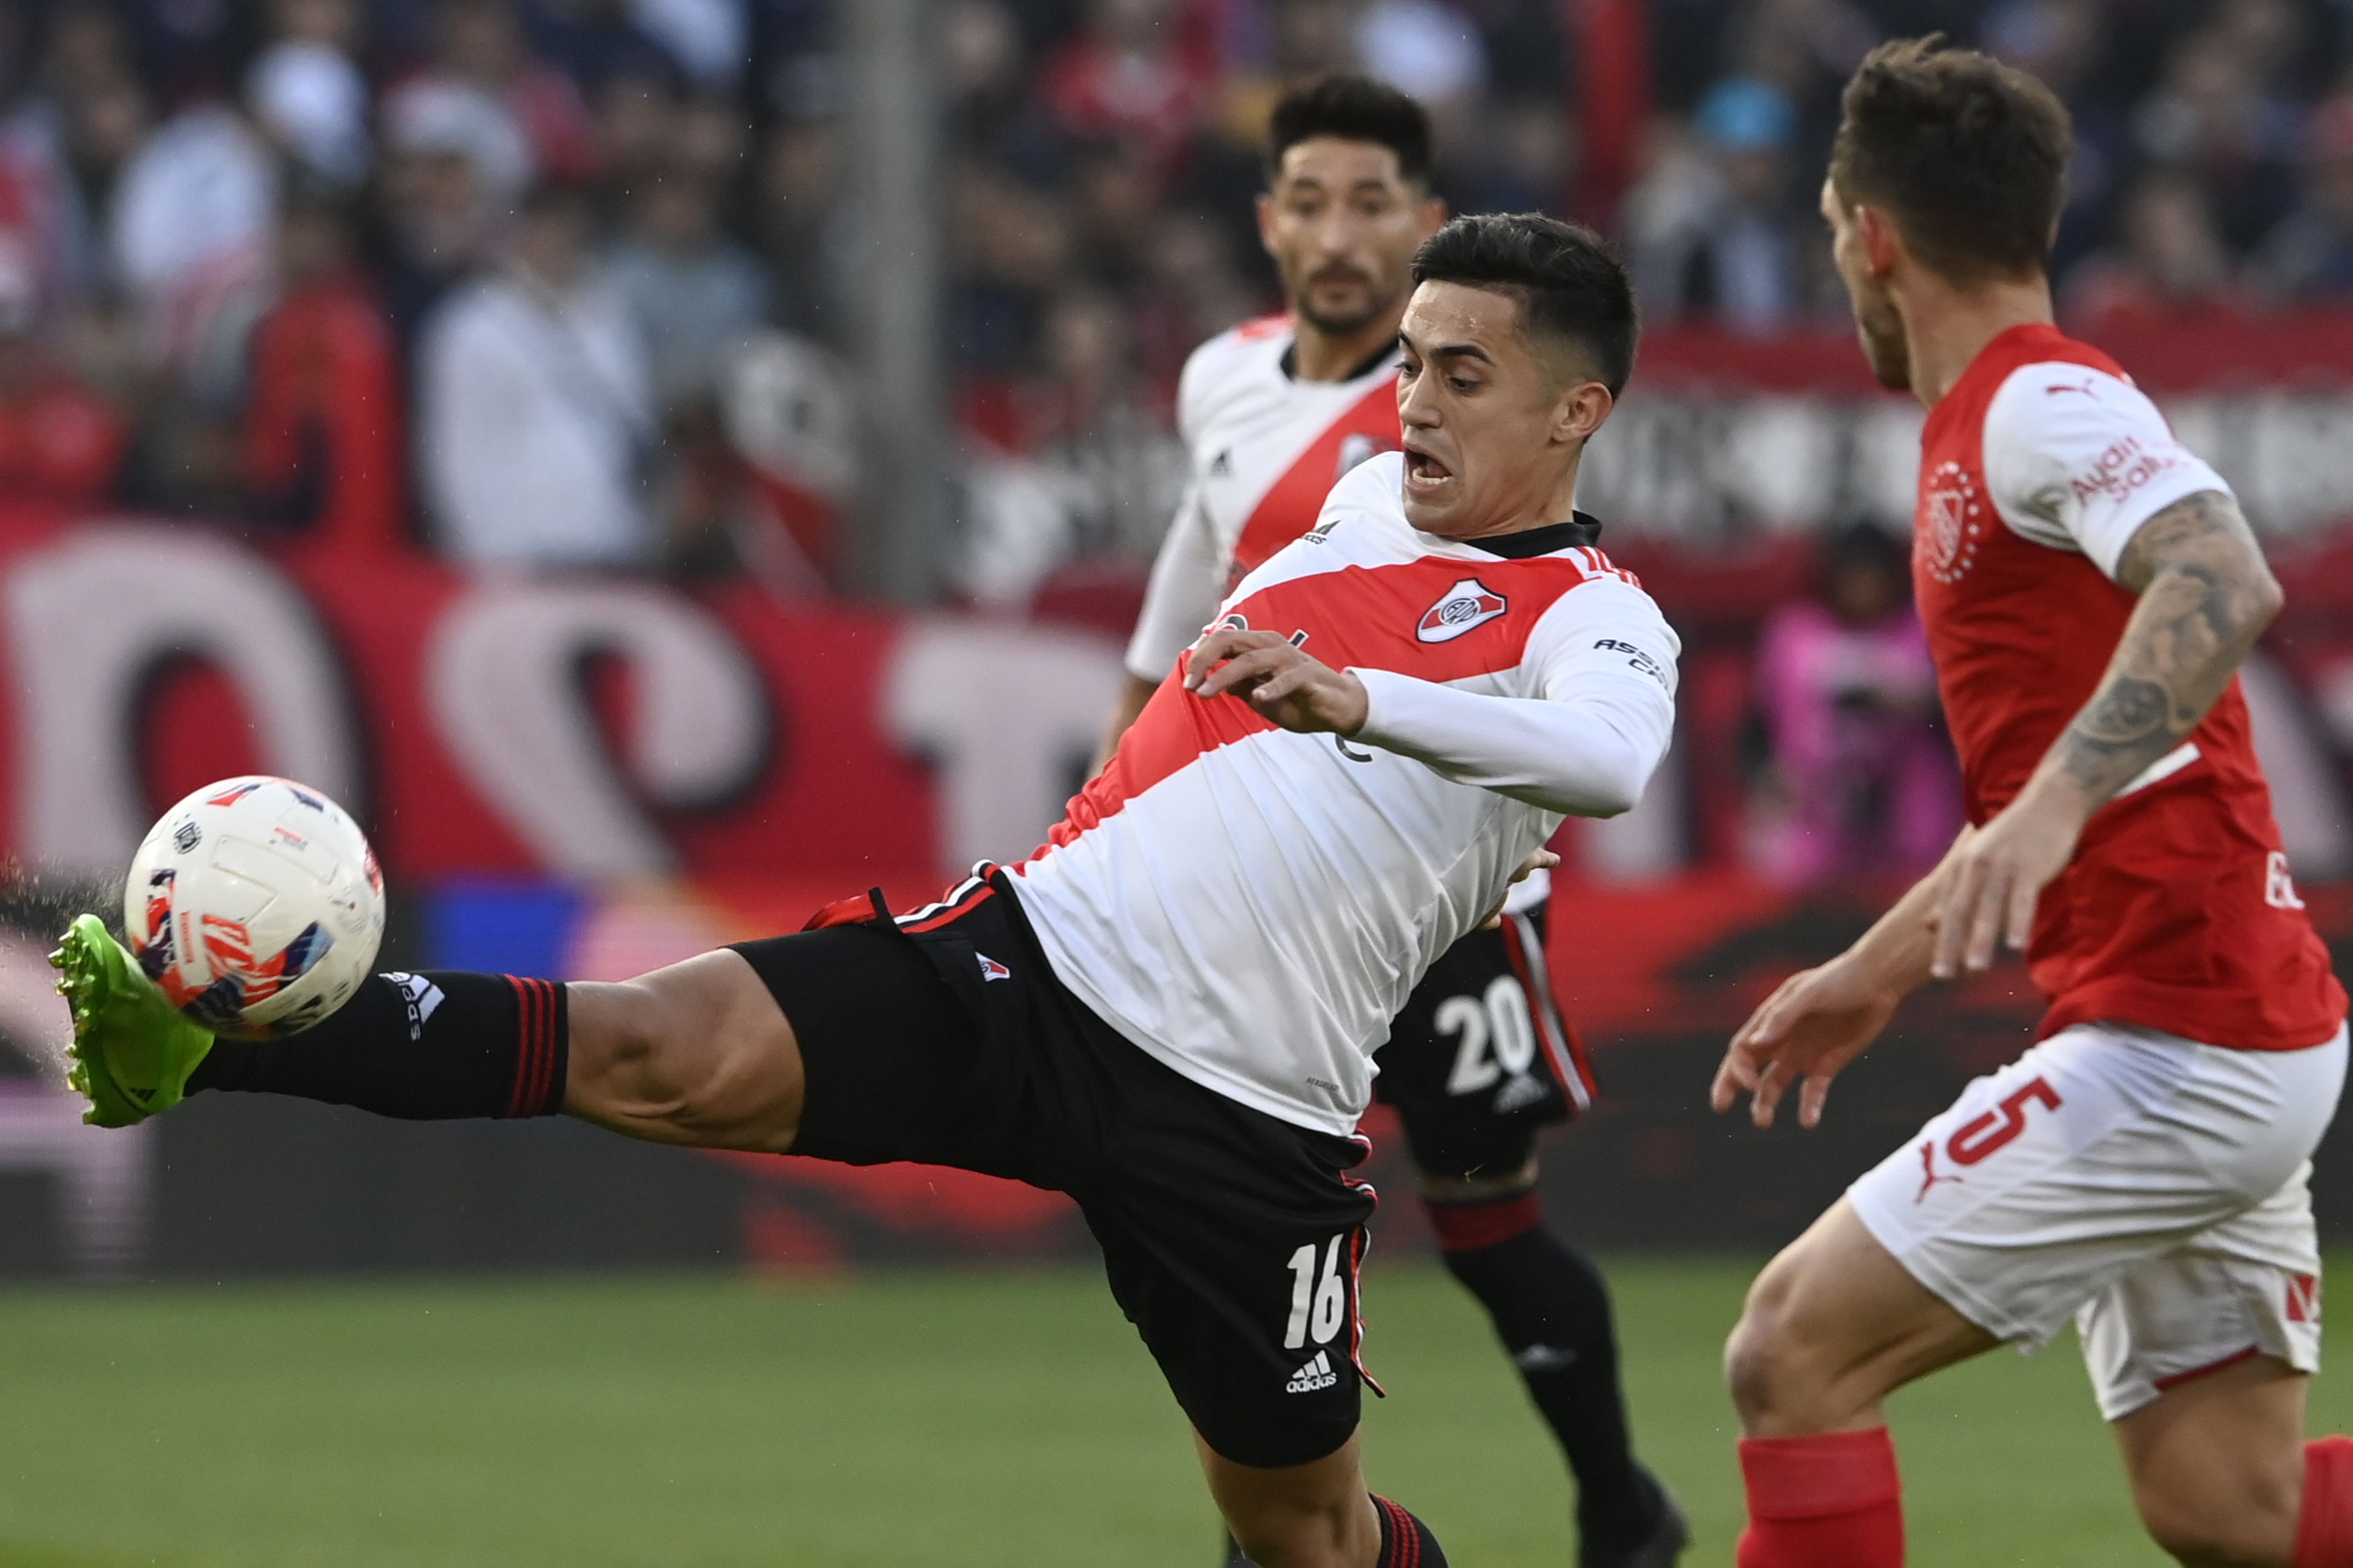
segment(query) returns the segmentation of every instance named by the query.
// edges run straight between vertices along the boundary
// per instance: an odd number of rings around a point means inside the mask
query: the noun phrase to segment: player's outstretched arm
[[[1751,1118],[1758,1127],[1771,1126],[1782,1098],[1792,1083],[1802,1083],[1798,1110],[1801,1127],[1818,1125],[1831,1079],[1877,1037],[1905,996],[1930,979],[1936,911],[1974,831],[1965,829],[1938,867],[1916,884],[1848,950],[1826,963],[1794,974],[1757,1008],[1734,1036],[1711,1087],[1711,1105],[1719,1113],[1731,1108],[1742,1091],[1751,1095]]]
[[[2211,489],[2191,494],[2155,513],[2137,530],[2119,558],[2116,578],[2140,596],[2101,684],[2047,753],[2020,795],[1977,836],[1944,894],[1932,965],[1939,978],[1990,966],[1998,941],[2022,951],[2028,942],[2039,893],[2065,868],[2089,816],[2150,765],[2180,744],[2205,717],[2284,600],[2282,593],[2232,497]]]

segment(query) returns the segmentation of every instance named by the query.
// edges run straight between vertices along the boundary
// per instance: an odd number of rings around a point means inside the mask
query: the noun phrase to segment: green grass
[[[0,1291],[0,1568],[562,1568],[769,1565],[789,1568],[1208,1568],[1216,1534],[1184,1429],[1145,1353],[1090,1273],[902,1274],[792,1287],[706,1279]],[[2001,1352],[1900,1396],[1896,1415],[1916,1564],[2159,1564],[2129,1516],[2116,1460],[2071,1344],[2030,1360]],[[1367,1278],[1368,1356],[1393,1393],[1367,1414],[1372,1479],[1429,1518],[1461,1568],[1568,1563],[1567,1492],[1558,1464],[1470,1300],[1436,1270],[1403,1268]],[[1641,1447],[1689,1505],[1700,1537],[1690,1564],[1727,1564],[1740,1514],[1732,1426],[1715,1375],[1716,1351],[1751,1268],[1745,1262],[1619,1260],[1613,1272]],[[2352,1379],[2315,1385],[2315,1429],[2353,1425]]]

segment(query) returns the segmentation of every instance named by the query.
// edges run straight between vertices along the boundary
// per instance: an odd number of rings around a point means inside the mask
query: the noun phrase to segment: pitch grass
[[[1029,1274],[894,1274],[791,1286],[710,1278],[0,1290],[0,1564],[7,1568],[1210,1568],[1217,1534],[1185,1434],[1148,1362],[1091,1271]],[[1917,1564],[2154,1565],[2163,1561],[2138,1535],[2071,1343],[2028,1361],[2001,1352],[1899,1397],[1895,1409]],[[1434,1268],[1401,1268],[1367,1276],[1368,1354],[1393,1394],[1367,1413],[1371,1478],[1429,1518],[1461,1568],[1568,1563],[1567,1493],[1559,1467],[1472,1303]],[[1715,1368],[1751,1267],[1746,1261],[1618,1260],[1612,1268],[1641,1449],[1686,1501],[1699,1536],[1687,1564],[1728,1564],[1739,1515],[1732,1428]],[[2353,1423],[2353,1377],[2316,1383],[2315,1429]]]

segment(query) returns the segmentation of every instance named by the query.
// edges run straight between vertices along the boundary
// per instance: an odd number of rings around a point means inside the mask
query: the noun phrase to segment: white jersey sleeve
[[[1219,608],[1219,588],[1224,562],[1200,493],[1198,474],[1187,484],[1172,525],[1159,549],[1148,580],[1144,604],[1125,656],[1127,672],[1140,679],[1157,682],[1166,676],[1179,654],[1196,639]]]
[[[2227,484],[2210,466],[2181,446],[2151,400],[2129,382],[2083,364],[2044,362],[2012,372],[1988,405],[1983,426],[1983,464],[1989,492],[2003,522],[2021,537],[2051,548],[2080,552],[2113,580],[2124,550],[2138,529],[2158,511],[2200,490],[2231,493]]]
[[[1525,663],[1536,687],[1529,696],[1488,695],[1379,668],[1355,668],[1371,698],[1367,719],[1355,739],[1419,761],[1450,780],[1490,789],[1540,809],[1586,816],[1609,816],[1632,808],[1665,752],[1672,734],[1679,641],[1647,595],[1630,584],[1603,579],[1562,595],[1530,636]]]

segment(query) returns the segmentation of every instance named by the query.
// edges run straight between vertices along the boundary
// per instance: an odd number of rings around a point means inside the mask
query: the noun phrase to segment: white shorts
[[[2071,1026],[1968,1088],[1908,1144],[1853,1184],[1847,1194],[1869,1232],[1922,1284],[1988,1332],[2032,1351],[2074,1316],[2104,1417],[2113,1421],[2152,1402],[2175,1384],[2251,1355],[2270,1353],[2307,1373],[2318,1370],[2320,1265],[2307,1183],[2310,1155],[2331,1120],[2347,1068],[2347,1032],[2312,1049],[2286,1052],[2232,1051],[2130,1026],[2103,1023]]]

